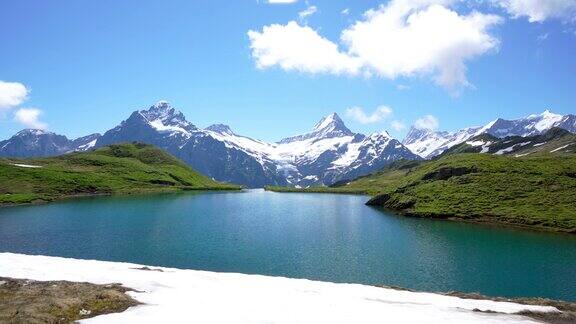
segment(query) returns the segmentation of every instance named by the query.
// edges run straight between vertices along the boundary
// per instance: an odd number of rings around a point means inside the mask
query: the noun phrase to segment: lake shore
[[[340,284],[300,279],[176,269],[157,267],[147,267],[135,264],[4,253],[0,253],[0,276],[39,281],[58,281],[79,282],[102,286],[117,283],[122,285],[126,295],[141,305],[132,304],[126,311],[98,316],[85,321],[91,323],[124,323],[129,322],[150,323],[182,320],[213,323],[248,322],[286,323],[290,322],[313,323],[376,323],[385,319],[403,323],[427,322],[432,323],[456,322],[461,323],[534,323],[544,321],[551,323],[560,323],[567,319],[574,319],[572,312],[576,309],[573,304],[535,299],[514,300],[489,298],[477,295],[436,294],[354,284]],[[83,314],[87,314],[90,310],[85,308]]]
[[[337,194],[350,194],[365,195],[369,197],[365,205],[383,208],[395,214],[407,217],[433,219],[438,220],[462,222],[492,226],[501,226],[510,227],[528,230],[572,234],[576,234],[576,228],[569,228],[549,226],[542,226],[541,222],[533,222],[527,221],[523,223],[518,222],[518,219],[512,218],[510,219],[488,215],[477,215],[473,216],[455,215],[414,211],[401,205],[396,205],[388,203],[388,199],[381,199],[385,195],[380,195],[371,190],[365,189],[338,187],[321,187],[301,188],[274,186],[269,186],[264,189],[267,191],[281,193],[314,193]]]
[[[12,159],[0,158],[0,206],[42,203],[77,197],[108,195],[125,195],[206,190],[241,190],[242,186],[217,182],[195,171],[181,161],[161,150],[150,145],[139,143],[126,143],[106,146],[92,151],[71,153],[55,157],[28,159]]]
[[[28,201],[16,202],[0,202],[0,208],[10,207],[25,206],[42,205],[57,202],[72,200],[76,199],[106,197],[140,197],[150,195],[175,194],[181,194],[187,192],[201,192],[205,191],[210,192],[240,192],[246,189],[240,187],[231,185],[230,187],[216,188],[212,188],[208,187],[204,188],[193,187],[189,188],[184,187],[182,188],[159,188],[156,190],[150,190],[142,191],[138,190],[119,193],[88,193],[69,195],[64,195],[53,197],[36,199]]]

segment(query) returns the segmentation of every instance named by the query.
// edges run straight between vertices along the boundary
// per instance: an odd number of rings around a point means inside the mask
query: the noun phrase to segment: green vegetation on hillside
[[[470,153],[468,154],[450,154],[431,161],[419,162],[403,162],[374,174],[331,188],[323,188],[324,192],[363,192],[374,196],[367,204],[382,206],[409,216],[445,219],[457,219],[475,222],[497,223],[576,233],[576,155],[559,155],[543,154],[536,156],[517,157]]]
[[[90,152],[73,153],[57,157],[20,160],[8,159],[0,159],[0,204],[17,204],[48,201],[68,197],[88,195],[131,194],[195,190],[221,190],[240,189],[239,186],[215,182],[193,170],[179,160],[165,152],[152,146],[138,143],[106,146]]]
[[[576,232],[576,156],[545,156],[517,158],[482,154],[460,154],[446,156],[415,167],[402,170],[395,170],[357,180],[346,187],[354,188],[363,187],[379,193],[368,203],[400,211],[410,216],[440,218],[454,218],[467,220],[503,223],[566,231]]]

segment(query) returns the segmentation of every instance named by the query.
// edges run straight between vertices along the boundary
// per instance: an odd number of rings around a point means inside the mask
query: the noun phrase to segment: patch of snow
[[[573,145],[575,143],[571,143],[566,145],[565,145],[561,147],[555,149],[551,151],[549,152],[552,153],[559,151],[568,147],[569,146]]]
[[[25,168],[42,168],[43,166],[32,165],[24,164],[12,164],[12,165]]]
[[[481,147],[481,149],[480,153],[488,153],[490,148],[490,145],[493,143],[489,141],[488,142],[480,141],[468,141],[465,143],[473,147]]]
[[[347,148],[346,152],[338,159],[332,162],[332,165],[337,168],[338,167],[343,167],[348,166],[358,159],[363,142],[360,142],[356,143],[351,143],[346,146]]]
[[[537,143],[532,146],[537,147],[545,144],[548,142],[543,142],[541,143]]]
[[[346,284],[254,275],[160,268],[161,272],[138,270],[142,265],[123,263],[4,253],[0,253],[0,276],[44,281],[61,280],[99,284],[119,283],[136,290],[127,293],[144,304],[120,313],[103,315],[80,321],[84,323],[151,323],[174,322],[203,323],[380,323],[384,322],[401,323],[539,323],[529,318],[514,314],[523,311],[546,312],[559,312],[556,308],[549,306],[531,306],[508,302],[466,299],[429,293],[412,292],[357,284]]]
[[[515,146],[513,144],[513,146],[506,148],[500,150],[495,153],[495,155],[501,155],[512,152],[513,151]]]
[[[481,146],[482,146],[486,143],[482,141],[467,141],[466,144],[467,144],[474,147]]]
[[[149,121],[149,124],[155,129],[159,132],[177,132],[182,133],[189,136],[190,132],[181,127],[170,125],[164,125],[164,124],[161,119],[157,119],[155,120]]]
[[[488,153],[490,148],[491,142],[488,142],[483,145],[482,146],[482,151],[481,149],[480,153]]]
[[[304,160],[313,161],[321,154],[327,151],[332,151],[353,141],[354,136],[339,136],[341,137],[325,138],[319,139],[311,138],[300,141],[296,141],[285,143],[275,144],[275,149],[272,156],[273,160],[291,160],[300,161]]]
[[[497,155],[501,155],[512,152],[513,151],[518,147],[516,146],[525,146],[531,143],[529,140],[528,142],[524,142],[510,146],[511,147],[505,148],[500,150],[495,153]]]
[[[80,146],[77,148],[84,151],[90,149],[94,147],[97,141],[97,139],[94,139],[94,140],[86,144]]]
[[[540,132],[543,132],[553,127],[562,120],[564,116],[552,113],[548,110],[546,110],[541,114],[535,117],[540,120],[534,125],[534,128]]]

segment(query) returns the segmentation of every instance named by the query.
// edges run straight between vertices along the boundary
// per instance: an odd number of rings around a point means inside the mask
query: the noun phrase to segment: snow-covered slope
[[[455,153],[485,153],[499,155],[512,155],[516,157],[521,157],[540,153],[563,154],[571,154],[576,152],[576,134],[571,133],[564,129],[555,127],[540,135],[523,137],[517,136],[512,136],[503,138],[499,138],[487,133],[483,133],[453,147],[445,151],[446,154]]]
[[[368,136],[354,133],[348,129],[338,115],[334,113],[325,117],[314,126],[311,132],[283,139],[277,143],[266,143],[247,139],[239,136],[220,139],[236,145],[250,154],[254,154],[259,159],[275,164],[277,172],[285,176],[288,184],[304,187],[323,184],[328,185],[340,180],[354,178],[380,169],[386,165],[400,159],[419,159],[405,147],[386,132],[372,134]]]
[[[511,136],[519,136],[524,137],[538,135],[554,127],[558,127],[565,128],[560,125],[572,115],[565,116],[552,113],[548,110],[547,110],[542,113],[535,115],[530,115],[527,117],[514,120],[507,120],[499,118],[483,127],[480,133],[487,133],[500,138]],[[576,129],[566,129],[573,132]]]
[[[529,318],[516,314],[522,312],[560,312],[556,308],[549,306],[531,306],[514,303],[475,299],[465,299],[434,294],[405,291],[355,284],[341,284],[298,279],[229,273],[222,273],[154,267],[157,271],[141,270],[144,266],[133,264],[4,253],[0,253],[0,277],[49,281],[61,280],[99,284],[120,283],[135,290],[127,293],[143,304],[119,313],[103,315],[80,321],[84,323],[307,323],[508,323],[539,323]]]
[[[558,115],[547,110],[542,113],[531,115],[523,118],[512,120],[507,120],[499,118],[482,127],[472,127],[463,129],[453,133],[418,129],[413,127],[403,141],[403,144],[407,146],[411,151],[425,158],[431,158],[440,154],[446,150],[454,146],[464,142],[474,137],[485,133],[500,138],[512,136],[528,137],[542,134],[554,127],[562,128],[572,133],[576,133],[576,115]]]
[[[0,141],[0,156],[25,158],[28,157],[41,157],[59,155],[75,151],[84,151],[89,149],[95,145],[97,140],[101,134],[93,134],[73,140],[68,139],[67,137],[43,130],[35,129],[25,129],[16,134],[9,139],[4,141]]]
[[[417,154],[424,158],[430,158],[438,155],[453,146],[463,142],[479,133],[480,127],[476,127],[466,128],[453,133],[443,131],[441,132],[427,130],[423,130],[412,127],[404,141],[403,144],[416,154]]]

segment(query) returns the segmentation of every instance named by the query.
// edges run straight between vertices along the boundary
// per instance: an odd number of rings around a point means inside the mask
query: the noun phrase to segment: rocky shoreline
[[[125,293],[132,290],[119,284],[107,284],[101,285],[89,283],[62,281],[40,281],[0,277],[0,323],[28,323],[32,324],[49,323],[67,323],[100,315],[121,312],[140,303]]]

